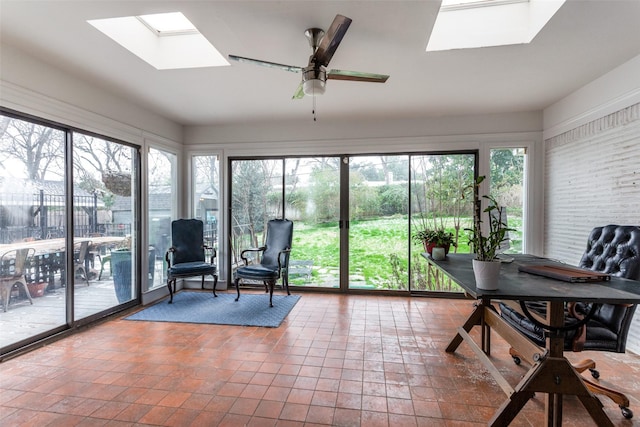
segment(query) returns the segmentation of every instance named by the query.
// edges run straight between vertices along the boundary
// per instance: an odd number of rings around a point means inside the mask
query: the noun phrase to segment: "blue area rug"
[[[301,297],[294,295],[287,296],[279,295],[273,295],[273,307],[269,307],[269,294],[241,294],[239,301],[235,303],[236,294],[219,294],[216,299],[211,292],[195,292],[183,291],[174,295],[173,303],[169,305],[166,299],[125,318],[125,320],[195,323],[230,325],[270,327],[278,327]]]

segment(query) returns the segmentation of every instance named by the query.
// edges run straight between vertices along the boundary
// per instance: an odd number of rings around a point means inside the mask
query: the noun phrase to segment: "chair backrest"
[[[632,226],[606,225],[606,226],[594,228],[589,235],[586,249],[579,264],[582,267],[596,271],[634,280],[640,280],[640,226]]]
[[[27,261],[36,251],[32,248],[26,248],[22,249],[16,249],[5,252],[0,258],[0,278],[9,279],[19,277],[25,274],[25,272]]]
[[[82,241],[80,244],[78,251],[78,256],[76,260],[74,261],[78,264],[84,264],[85,260],[86,259],[89,247],[89,241]]]
[[[586,249],[579,264],[582,267],[624,278],[640,281],[640,226],[631,226],[608,225],[594,228],[589,235]],[[617,352],[625,352],[626,340],[633,316],[636,309],[635,305],[631,306],[611,304],[602,304],[597,310],[593,318],[603,324],[617,335]]]
[[[267,266],[278,266],[278,256],[281,251],[288,248],[291,248],[292,243],[293,225],[292,221],[285,219],[275,219],[268,221],[265,245],[266,248],[262,255],[261,264]],[[288,262],[289,254],[287,253],[284,260],[280,260],[286,265]]]
[[[173,263],[178,264],[188,262],[202,261],[205,259],[203,227],[203,222],[198,219],[179,219],[172,221],[171,225],[172,247],[176,248],[172,256]]]

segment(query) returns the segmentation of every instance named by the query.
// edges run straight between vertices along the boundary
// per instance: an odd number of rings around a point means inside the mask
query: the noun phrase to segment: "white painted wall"
[[[288,122],[248,123],[224,126],[190,126],[185,129],[185,144],[218,144],[224,146],[239,143],[266,143],[270,145],[274,142],[280,143],[285,142],[300,143],[317,147],[328,141],[355,140],[369,140],[369,145],[390,148],[386,143],[390,139],[432,137],[451,137],[455,136],[464,138],[448,138],[447,141],[458,141],[490,134],[507,133],[540,132],[542,128],[542,112],[449,117],[434,117],[405,119],[345,121],[324,121],[320,115],[316,123],[310,118],[304,121]]]
[[[544,109],[543,114],[544,136],[545,140],[585,124],[593,120],[615,112],[634,104],[640,102],[640,54],[620,66],[588,84],[552,105]]]
[[[183,131],[182,126],[123,99],[111,92],[96,87],[89,82],[73,78],[69,74],[11,46],[0,44],[0,102],[2,106],[69,125],[74,125],[90,131],[140,144],[144,136],[151,136],[156,139],[182,143]]]
[[[545,193],[544,200],[545,214],[544,255],[574,264],[578,263],[585,246],[588,233],[594,226],[610,224],[640,225],[640,55],[544,110],[545,167],[544,182]],[[627,350],[640,354],[640,310],[633,321],[627,345]]]

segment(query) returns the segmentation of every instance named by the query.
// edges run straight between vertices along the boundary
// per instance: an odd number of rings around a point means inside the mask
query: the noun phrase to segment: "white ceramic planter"
[[[481,261],[473,259],[473,267],[477,289],[486,290],[494,290],[498,289],[498,284],[501,262],[499,261]]]
[[[444,260],[446,255],[445,250],[444,248],[440,247],[434,247],[432,250],[432,258],[435,260]]]

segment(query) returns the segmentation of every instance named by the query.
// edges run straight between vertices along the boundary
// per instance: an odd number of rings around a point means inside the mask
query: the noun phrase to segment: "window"
[[[193,191],[192,200],[193,200],[192,213],[193,217],[200,219],[204,222],[205,244],[218,249],[218,237],[220,214],[219,164],[219,158],[215,155],[198,155],[192,157],[192,172]]]
[[[512,229],[509,233],[509,239],[502,250],[505,253],[524,253],[524,199],[526,151],[524,148],[495,148],[490,150],[490,193],[503,208],[508,227]]]
[[[164,265],[164,256],[170,245],[171,227],[171,222],[175,217],[175,208],[176,192],[177,155],[161,149],[150,148],[148,152],[148,200],[149,260],[147,290],[156,288],[166,284],[166,269]]]

